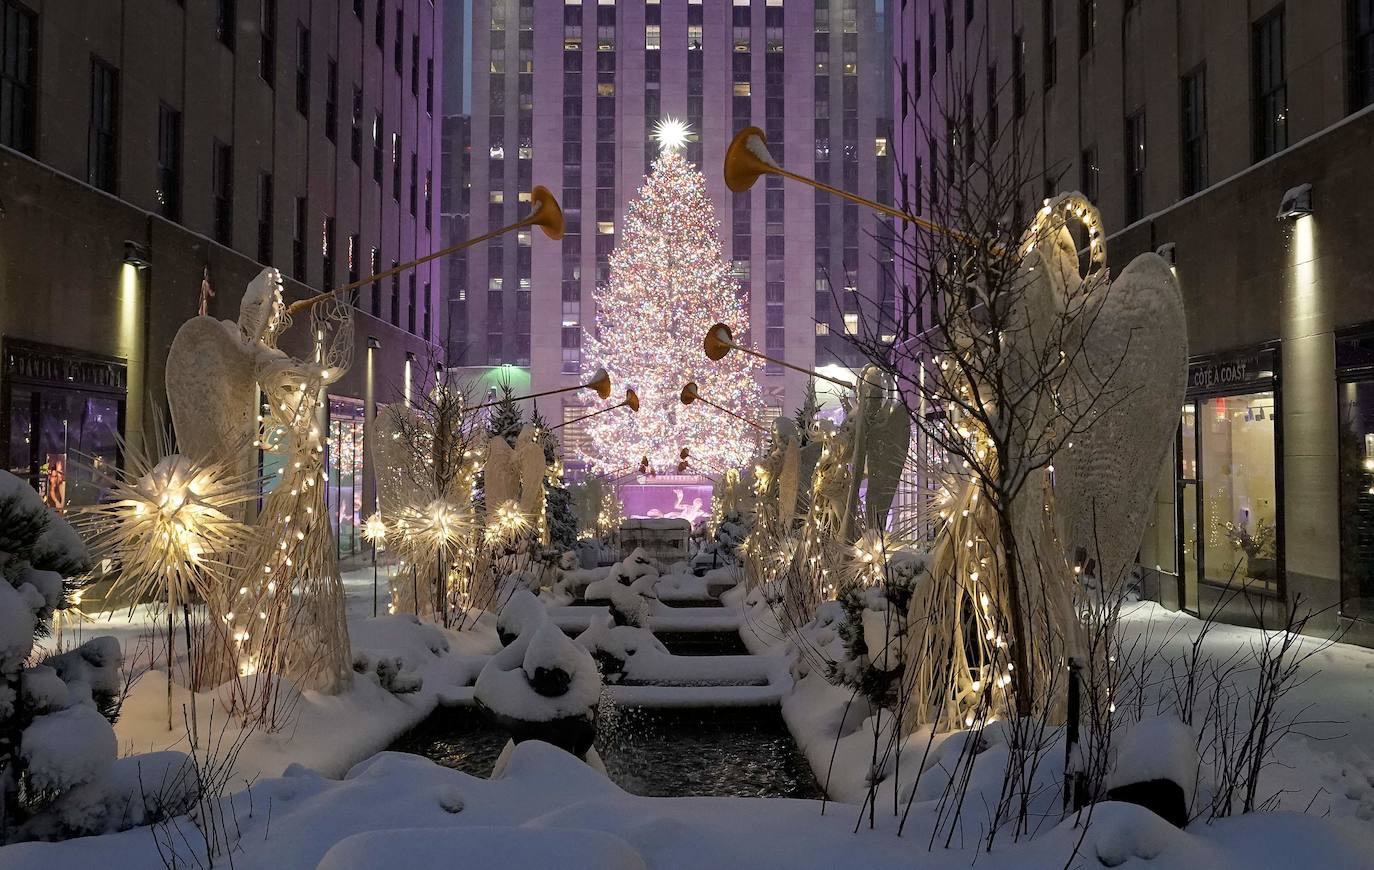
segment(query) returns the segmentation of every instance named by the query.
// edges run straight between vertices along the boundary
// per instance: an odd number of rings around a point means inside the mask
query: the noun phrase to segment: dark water
[[[668,650],[671,654],[683,656],[718,655],[749,655],[748,651],[737,631],[655,631],[654,635]]]
[[[608,705],[603,708],[596,747],[612,780],[629,792],[644,796],[725,796],[819,798],[823,796],[806,761],[793,742],[777,708],[666,710],[623,708]],[[488,776],[506,741],[506,735],[488,723],[474,707],[441,708],[389,748],[422,755],[440,764],[477,776]]]

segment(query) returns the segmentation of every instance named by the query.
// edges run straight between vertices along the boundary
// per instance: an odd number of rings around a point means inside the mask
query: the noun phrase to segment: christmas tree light
[[[728,323],[736,335],[747,335],[748,316],[721,250],[716,214],[701,172],[678,152],[690,134],[682,123],[666,119],[655,130],[663,151],[624,217],[621,238],[610,258],[610,282],[597,290],[597,330],[585,333],[583,359],[606,368],[614,382],[635,388],[642,403],[638,414],[604,414],[587,420],[582,458],[602,472],[638,465],[644,456],[657,471],[676,468],[681,449],[687,447],[701,468],[731,468],[743,465],[755,451],[756,433],[747,421],[757,419],[763,400],[756,376],[760,361],[740,353],[715,363],[704,357],[699,338],[716,322]],[[737,418],[702,403],[682,405],[679,394],[688,381],[696,382],[704,395],[744,419]]]

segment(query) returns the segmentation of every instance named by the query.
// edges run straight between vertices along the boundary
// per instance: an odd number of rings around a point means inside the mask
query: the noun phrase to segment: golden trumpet
[[[433,252],[415,260],[400,264],[384,271],[309,298],[291,303],[287,313],[294,315],[338,294],[363,287],[408,270],[425,263],[457,252],[511,231],[530,226],[538,227],[553,241],[562,239],[565,225],[562,210],[553,194],[545,186],[536,186],[531,193],[532,212],[521,220],[479,236]]]
[[[840,189],[833,186],[787,170],[775,161],[767,149],[766,134],[758,127],[751,126],[743,129],[733,138],[727,149],[723,170],[724,180],[731,191],[737,193],[748,191],[762,174],[773,174],[799,182],[867,207],[884,214],[916,225],[928,230],[970,242],[974,241],[967,234],[945,227],[911,214]]]
[[[625,400],[615,405],[591,413],[579,418],[561,423],[551,427],[549,432],[572,424],[579,423],[596,416],[622,407],[629,407],[631,411],[637,413],[640,407],[640,401],[636,391],[627,387]]]
[[[513,401],[521,401],[559,393],[569,392],[581,389],[594,389],[602,399],[609,398],[611,384],[609,376],[604,369],[598,369],[588,382],[573,386],[548,390],[522,396],[513,397]],[[471,412],[499,405],[504,400],[496,400],[466,409]]]
[[[702,396],[696,383],[690,381],[685,384],[680,392],[680,400],[683,405],[691,405],[696,401],[700,401],[705,404],[729,415],[760,431],[767,432],[765,427],[749,419]]]
[[[703,349],[709,360],[718,361],[728,354],[732,349],[838,385],[851,390],[855,385],[806,368],[794,365],[784,360],[769,356],[734,342],[732,332],[726,323],[717,323],[708,330],[703,340]],[[685,397],[686,387],[684,387],[683,404],[690,404]]]

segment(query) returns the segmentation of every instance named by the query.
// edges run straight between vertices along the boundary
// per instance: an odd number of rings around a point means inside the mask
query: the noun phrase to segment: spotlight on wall
[[[151,264],[151,252],[149,247],[132,240],[124,240],[124,251],[122,262],[140,269],[148,268]]]
[[[1292,220],[1313,214],[1312,189],[1312,184],[1304,183],[1289,189],[1283,195],[1277,216],[1277,220]]]
[[[1176,265],[1176,244],[1173,242],[1166,242],[1158,247],[1155,253],[1163,259],[1168,266],[1172,267]]]

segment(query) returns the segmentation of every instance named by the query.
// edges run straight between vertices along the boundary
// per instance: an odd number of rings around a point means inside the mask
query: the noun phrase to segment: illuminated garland
[[[675,468],[681,448],[689,448],[695,463],[704,468],[731,468],[743,465],[754,452],[755,432],[744,422],[699,402],[685,407],[677,399],[684,382],[696,381],[703,396],[749,419],[762,407],[761,388],[755,376],[761,363],[746,354],[733,354],[719,362],[708,362],[701,349],[701,337],[716,322],[728,323],[737,337],[748,334],[748,316],[721,250],[715,208],[707,193],[703,174],[665,143],[665,149],[624,217],[620,242],[610,257],[610,283],[597,289],[596,329],[585,332],[583,359],[606,368],[614,382],[636,388],[643,404],[638,414],[609,413],[588,420],[580,455],[597,470],[611,472],[638,464],[646,456],[654,469]]]

